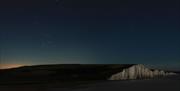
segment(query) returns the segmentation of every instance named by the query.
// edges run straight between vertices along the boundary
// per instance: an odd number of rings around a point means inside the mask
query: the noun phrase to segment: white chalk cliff
[[[138,65],[134,65],[126,69],[124,69],[120,72],[112,75],[109,79],[110,80],[120,80],[135,79],[145,79],[157,77],[161,77],[171,75],[176,75],[176,73],[170,72],[166,72],[162,70],[152,70],[148,68],[147,69],[144,65],[140,64],[136,64]]]

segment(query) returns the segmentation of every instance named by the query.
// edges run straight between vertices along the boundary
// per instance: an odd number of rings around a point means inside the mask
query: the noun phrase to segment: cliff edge
[[[176,75],[176,73],[170,72],[166,72],[162,70],[152,70],[148,68],[147,69],[144,65],[140,64],[136,64],[138,65],[134,65],[128,68],[122,70],[122,71],[112,75],[108,80],[121,80],[136,79],[145,79],[157,77],[160,77],[172,75]]]

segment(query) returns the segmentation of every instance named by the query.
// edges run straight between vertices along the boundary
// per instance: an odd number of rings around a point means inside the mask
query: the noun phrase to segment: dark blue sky
[[[149,1],[129,0],[124,1],[114,0],[65,0],[28,0],[30,1],[22,0],[10,0],[6,1],[0,1],[0,33],[1,63],[8,64],[43,64],[66,63],[112,63],[110,64],[119,63],[117,64],[126,63],[132,63],[155,64],[161,66],[169,65],[169,68],[179,69],[180,63],[180,41],[179,43],[180,37],[180,12],[178,0],[167,1],[153,0]]]

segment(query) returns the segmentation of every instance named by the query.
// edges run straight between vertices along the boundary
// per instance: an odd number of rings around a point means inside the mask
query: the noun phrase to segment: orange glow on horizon
[[[15,68],[23,66],[26,66],[23,64],[0,64],[0,69],[6,69]]]

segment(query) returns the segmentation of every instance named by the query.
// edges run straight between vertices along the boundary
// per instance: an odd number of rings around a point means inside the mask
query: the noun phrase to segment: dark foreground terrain
[[[0,85],[2,81],[4,83],[6,83],[8,81],[12,82],[21,81],[27,81],[25,82],[31,81],[39,83],[39,82],[48,81],[46,82],[52,81],[50,82],[58,81],[62,82],[63,81],[73,81],[96,80],[104,80],[108,79],[111,75],[121,71],[126,68],[130,67],[135,64],[58,64],[56,65],[44,65],[30,66],[26,66],[18,68],[2,70],[0,70]]]
[[[179,76],[175,76],[173,77],[164,78],[158,79],[140,80],[133,80],[115,81],[105,81],[81,82],[63,83],[58,82],[54,83],[50,83],[32,84],[8,84],[0,85],[0,91],[180,91],[180,78]]]
[[[80,65],[76,64],[76,65],[72,64],[74,65],[47,65],[33,66],[29,66],[17,68],[12,69],[0,70],[0,91],[180,91],[180,77],[179,75],[175,75],[166,77],[155,78],[151,79],[137,80],[121,80],[113,81],[107,80],[111,75],[120,71],[133,65],[133,64],[110,65]]]

